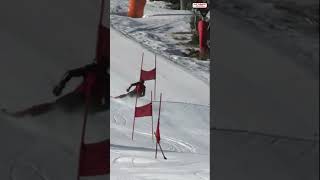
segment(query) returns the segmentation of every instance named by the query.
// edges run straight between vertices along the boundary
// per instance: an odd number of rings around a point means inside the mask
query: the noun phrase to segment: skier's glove
[[[130,89],[131,88],[129,88],[125,90],[127,91],[128,93]]]
[[[62,84],[58,84],[60,85],[55,86],[53,90],[53,94],[56,96],[59,96],[61,94],[64,87],[64,85]]]

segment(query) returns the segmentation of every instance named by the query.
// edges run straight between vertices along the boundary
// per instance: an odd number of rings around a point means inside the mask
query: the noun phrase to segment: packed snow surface
[[[158,153],[158,158],[155,160],[155,139],[152,141],[152,122],[151,117],[137,118],[135,126],[134,140],[131,139],[134,112],[135,98],[111,99],[110,121],[111,125],[111,179],[171,179],[175,180],[194,179],[209,179],[209,86],[186,71],[179,66],[158,55],[157,58],[157,79],[156,100],[153,104],[153,127],[155,131],[157,122],[159,103],[159,93],[163,94],[160,125],[161,139],[161,144],[165,155],[168,159],[164,160],[159,150]],[[154,54],[128,38],[111,28],[111,96],[116,96],[125,93],[125,89],[132,83],[139,79],[139,75],[141,63],[142,53],[144,53],[144,60],[143,69],[148,70],[154,68]],[[154,85],[154,81],[146,81],[147,90],[145,97],[138,99],[138,106],[149,103]]]
[[[111,136],[111,179],[123,180],[127,179],[142,180],[147,179],[194,180],[209,179],[209,107],[210,103],[208,62],[197,62],[190,58],[182,58],[181,55],[184,50],[173,37],[174,32],[185,33],[188,38],[190,30],[189,24],[191,12],[187,11],[177,11],[166,9],[166,4],[162,2],[147,2],[144,18],[136,19],[126,17],[127,7],[127,1],[110,1],[111,8],[110,12],[111,34],[111,108],[110,112]],[[144,59],[143,70],[149,70],[155,67],[155,54],[157,71],[156,92],[154,92],[154,81],[146,81],[146,95],[138,100],[138,106],[150,102],[151,91],[156,94],[156,100],[153,104],[153,127],[155,131],[157,122],[160,93],[163,94],[160,125],[161,143],[165,155],[168,159],[164,160],[160,151],[158,151],[158,156],[155,160],[155,139],[152,141],[152,122],[150,117],[136,119],[134,137],[131,141],[135,98],[113,99],[118,95],[123,94],[130,84],[139,80],[142,55]]]
[[[143,18],[127,18],[128,4],[128,0],[110,0],[110,26],[128,37],[128,38],[133,39],[138,42],[146,48],[158,53],[187,70],[193,75],[199,78],[203,81],[209,84],[209,67],[210,63],[209,60],[200,61],[195,58],[187,57],[183,54],[187,53],[188,43],[191,39],[191,35],[190,21],[192,17],[192,12],[190,11],[173,10],[167,8],[167,3],[160,1],[148,1],[145,7],[144,16]]]

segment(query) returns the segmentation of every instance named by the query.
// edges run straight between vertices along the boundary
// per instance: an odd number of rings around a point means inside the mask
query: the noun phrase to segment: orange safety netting
[[[143,17],[144,13],[144,9],[146,2],[146,0],[129,0],[128,9],[128,17],[136,18],[140,18]]]

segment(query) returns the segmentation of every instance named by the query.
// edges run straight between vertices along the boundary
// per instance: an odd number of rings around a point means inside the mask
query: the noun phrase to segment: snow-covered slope
[[[139,76],[141,64],[142,53],[144,53],[144,62],[143,69],[148,70],[154,68],[155,64],[154,57],[155,59],[155,54],[147,50],[135,42],[127,38],[116,31],[112,29],[111,34],[111,64],[110,62],[111,70],[111,79],[110,96],[116,96],[125,93],[127,88],[130,84],[139,80]],[[165,93],[164,99],[170,101],[176,101],[183,102],[206,105],[209,105],[209,85],[201,81],[180,67],[169,61],[165,58],[158,54],[157,55],[157,71],[158,75],[157,80],[157,100],[159,97],[159,93],[161,92]],[[147,89],[146,95],[149,96],[151,89],[153,92],[154,82],[151,81],[146,83]]]
[[[163,1],[147,1],[144,13],[144,18],[127,18],[128,0],[110,0],[110,18],[111,26],[131,39],[133,39],[152,51],[158,53],[187,70],[192,74],[209,84],[209,61],[200,61],[193,58],[187,57],[183,54],[188,53],[187,49],[188,47],[187,42],[191,40],[191,32],[190,23],[192,12],[190,11],[184,11],[168,9]]]
[[[163,100],[160,125],[162,138],[161,143],[168,160],[163,160],[161,153],[158,151],[158,159],[155,159],[155,142],[151,139],[152,123],[150,118],[137,118],[136,123],[134,141],[131,140],[131,136],[134,110],[135,98],[111,99],[111,107],[110,111],[111,123],[111,179],[182,179],[209,179],[209,89],[208,85],[161,56],[157,56],[157,100],[159,100],[159,93],[163,92]],[[111,30],[111,97],[124,93],[126,88],[133,82],[138,81],[142,51],[144,54],[144,69],[150,69],[154,67],[154,54],[135,42],[129,39],[112,29]],[[153,81],[147,81],[147,87],[146,96],[138,100],[138,106],[150,102],[150,91],[153,91]],[[154,102],[153,112],[154,114],[154,129],[155,131],[159,102]]]
[[[129,104],[124,101],[119,101],[111,100],[111,118],[111,179],[157,179],[161,180],[166,179],[180,180],[189,179],[209,179],[209,107],[189,104],[164,102],[162,104],[160,127],[161,135],[161,145],[168,160],[164,160],[159,150],[158,153],[158,158],[155,160],[155,138],[153,142],[151,137],[152,125],[151,118],[142,118],[136,119],[134,139],[132,142],[131,137],[133,117],[133,104]],[[155,102],[153,110],[154,114],[158,113],[158,102]],[[154,115],[154,130],[156,127],[156,123],[157,115]]]

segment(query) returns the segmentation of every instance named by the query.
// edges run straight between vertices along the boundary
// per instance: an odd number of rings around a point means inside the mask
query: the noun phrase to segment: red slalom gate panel
[[[83,144],[81,148],[80,155],[80,159],[79,176],[92,176],[105,175],[110,173],[110,166],[109,162],[110,156],[110,140],[106,140],[101,142],[88,144]]]
[[[136,107],[135,113],[135,117],[139,117],[152,116],[152,103],[151,103],[138,107]]]
[[[149,71],[141,70],[141,77],[140,79],[145,81],[149,80],[153,80],[156,79],[156,70],[155,68]]]

